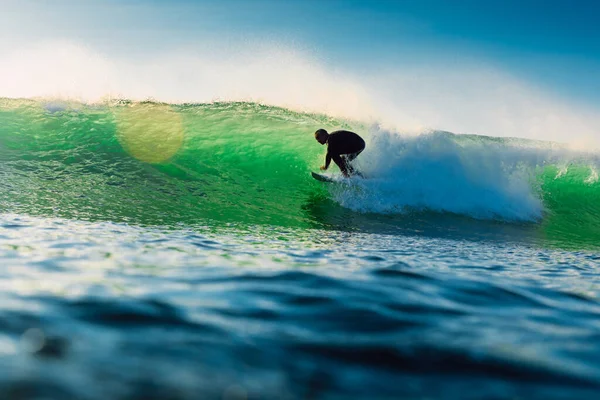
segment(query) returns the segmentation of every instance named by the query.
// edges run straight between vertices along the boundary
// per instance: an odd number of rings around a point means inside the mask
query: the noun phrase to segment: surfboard
[[[347,179],[352,179],[350,178],[346,178],[341,175],[335,176],[321,174],[314,172],[310,171],[313,178],[317,180],[322,182],[335,183],[340,183],[346,180]],[[359,177],[364,179],[365,178],[363,174],[359,172],[357,172],[351,177]]]
[[[336,181],[333,177],[321,174],[314,172],[311,171],[311,174],[313,178],[319,181],[324,182],[336,182]]]

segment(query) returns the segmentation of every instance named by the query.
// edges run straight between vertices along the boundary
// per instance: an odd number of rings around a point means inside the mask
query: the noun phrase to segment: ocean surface
[[[0,99],[0,399],[6,399],[431,399],[597,399],[600,394],[600,154],[555,143],[431,131],[417,136],[388,131],[377,125],[251,103],[172,104],[118,100],[94,104],[46,100]],[[323,163],[325,149],[313,139],[317,128],[354,130],[366,139],[367,147],[356,163],[366,177],[328,183],[316,182],[309,174]]]

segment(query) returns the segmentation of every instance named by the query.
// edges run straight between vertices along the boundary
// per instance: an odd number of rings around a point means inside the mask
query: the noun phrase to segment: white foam
[[[594,184],[598,182],[598,172],[596,167],[594,166],[590,166],[590,174],[588,178],[585,181],[586,184]]]
[[[302,52],[277,46],[258,45],[236,48],[220,48],[209,47],[198,49],[177,50],[145,57],[135,60],[111,57],[101,54],[86,46],[60,41],[25,47],[0,57],[0,97],[21,97],[64,98],[87,102],[95,102],[113,98],[123,98],[133,100],[153,100],[174,103],[196,103],[216,101],[251,101],[338,116],[351,116],[357,119],[370,119],[374,113],[362,86],[353,80],[345,72],[323,68],[312,56]]]
[[[514,142],[494,141],[487,138],[462,138],[446,133],[436,132],[415,136],[404,136],[374,127],[367,143],[367,148],[357,163],[368,179],[354,178],[351,185],[332,188],[334,199],[343,206],[360,212],[393,213],[405,212],[413,210],[457,213],[480,219],[495,219],[513,221],[537,221],[543,216],[544,206],[538,194],[536,176],[546,164],[564,164],[582,155],[553,146],[518,141]]]
[[[577,144],[582,148],[599,145],[600,111],[565,100],[483,63],[446,66],[445,62],[432,60],[429,65],[379,65],[375,59],[370,73],[355,71],[353,67],[286,44],[249,42],[225,46],[216,43],[200,43],[195,47],[152,52],[129,57],[106,54],[81,44],[65,41],[49,41],[0,51],[0,97],[49,97],[70,98],[90,102],[113,97],[141,100],[151,99],[168,102],[253,101],[369,122],[376,122],[395,130],[419,133],[427,129],[440,129],[456,132],[485,134],[491,136],[512,136],[543,140],[554,140]]]

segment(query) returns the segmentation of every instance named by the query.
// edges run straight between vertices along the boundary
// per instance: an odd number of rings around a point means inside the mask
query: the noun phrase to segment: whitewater
[[[0,165],[0,397],[10,399],[309,399],[484,398],[595,399],[600,393],[600,272],[600,186],[595,113],[568,106],[502,75],[478,69],[471,77],[482,84],[469,86],[456,75],[404,69],[362,81],[289,52],[249,51],[233,61],[220,55],[178,53],[139,65],[128,64],[67,43],[22,49],[0,60]],[[309,174],[323,163],[325,150],[312,137],[318,128],[353,130],[365,138],[366,148],[355,164],[367,176],[331,183],[316,182]]]

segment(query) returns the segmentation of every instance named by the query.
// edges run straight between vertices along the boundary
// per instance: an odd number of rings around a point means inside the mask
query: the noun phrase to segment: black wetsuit
[[[343,174],[347,176],[356,173],[355,171],[349,163],[357,157],[365,148],[365,142],[360,136],[353,132],[342,130],[330,133],[327,142],[328,148],[325,167],[328,168],[332,159],[338,166]]]

